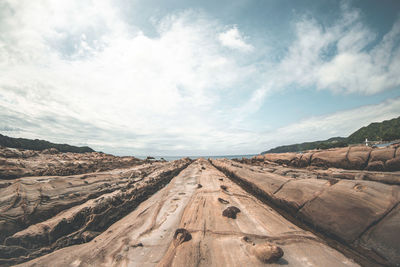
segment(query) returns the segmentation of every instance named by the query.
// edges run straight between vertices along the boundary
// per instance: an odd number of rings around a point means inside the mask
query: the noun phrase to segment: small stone
[[[221,198],[218,198],[218,201],[221,203],[225,204],[229,204],[229,201],[225,200]]]
[[[253,247],[253,253],[261,262],[268,263],[273,263],[278,261],[284,254],[283,250],[279,247],[275,245],[268,243],[261,243],[263,244],[258,244]]]
[[[223,211],[222,215],[229,218],[236,219],[236,214],[240,212],[240,209],[234,206],[231,206],[227,208]]]
[[[192,237],[190,233],[185,229],[184,228],[180,228],[176,230],[173,238],[174,240],[174,245],[177,246],[183,243],[192,239]]]

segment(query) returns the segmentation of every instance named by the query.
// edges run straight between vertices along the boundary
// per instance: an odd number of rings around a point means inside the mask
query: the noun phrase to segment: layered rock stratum
[[[307,151],[302,153],[291,152],[287,153],[274,153],[259,155],[257,158],[261,160],[267,160],[281,164],[285,164],[296,167],[316,166],[321,167],[331,167],[347,169],[378,171],[400,171],[400,144],[395,144],[386,147],[378,148],[374,148],[366,146],[352,146],[341,148],[337,148],[322,150]]]
[[[292,160],[284,162],[261,156],[252,159],[228,160],[183,159],[169,162],[142,161],[95,153],[76,154],[68,153],[41,154],[28,157],[6,157],[15,161],[25,160],[23,172],[0,179],[0,266],[41,266],[289,266],[398,266],[400,262],[400,211],[399,204],[400,198],[399,171],[370,171],[363,168],[345,169],[323,165],[291,165]],[[65,174],[60,171],[68,166],[61,159],[68,156],[74,165],[76,159],[92,167],[73,174]],[[61,161],[54,169],[61,172],[51,176],[36,171],[42,159],[45,165],[53,160]],[[113,163],[103,170],[97,156],[107,158]],[[0,172],[7,173],[9,165],[0,164]],[[31,153],[20,149],[17,153]],[[24,175],[30,171],[35,175]]]

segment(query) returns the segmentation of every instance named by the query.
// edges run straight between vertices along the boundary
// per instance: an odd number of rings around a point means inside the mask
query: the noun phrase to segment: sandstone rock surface
[[[388,172],[389,161],[396,159],[398,148],[374,154],[374,162],[383,162],[384,172],[366,170],[372,149],[353,147],[349,150],[341,149],[334,158],[330,157],[331,150],[298,154],[275,155],[274,163],[262,157],[232,161],[224,159],[212,160],[199,159],[195,161],[184,159],[170,162],[144,161],[110,157],[104,161],[107,169],[103,171],[100,163],[94,167],[79,169],[77,174],[47,176],[39,172],[34,176],[0,180],[0,265],[41,266],[267,266],[396,266],[399,262],[400,204],[400,172]],[[97,154],[90,153],[78,155],[48,151],[39,154],[21,150],[4,150],[2,162],[14,162],[18,168],[19,160],[24,159],[26,173],[38,170],[39,162],[51,162],[55,159],[68,158],[71,164],[85,160],[89,166]],[[63,168],[72,171],[65,162],[53,168],[61,173]],[[349,168],[348,162],[354,162],[355,169],[345,169],[335,167],[333,163]],[[389,160],[390,153],[396,157]]]
[[[336,148],[324,150],[316,150],[303,153],[275,153],[265,154],[263,156],[257,156],[253,159],[260,161],[266,160],[280,164],[284,164],[296,167],[316,166],[329,168],[330,167],[346,169],[380,171],[400,171],[400,144],[396,144],[381,148],[372,148],[364,146],[356,146],[341,148]]]
[[[271,208],[264,204],[232,182],[205,160],[197,160],[171,180],[169,184],[140,205],[136,210],[114,224],[104,232],[89,242],[84,244],[67,247],[28,262],[21,264],[21,266],[81,266],[265,266],[266,262],[271,264],[293,266],[358,266],[355,262],[329,246],[321,239],[309,232],[305,231],[288,221]],[[224,198],[241,211],[235,220],[222,216],[222,211],[230,205],[218,202],[218,197]],[[222,182],[227,186],[227,191],[220,188]],[[198,188],[196,184],[202,184],[203,188]]]
[[[0,180],[5,179],[12,179],[29,176],[62,176],[110,170],[118,168],[124,168],[145,163],[145,161],[132,157],[119,157],[107,154],[97,152],[85,153],[60,153],[54,148],[41,151],[37,151],[9,148],[0,148]]]
[[[400,229],[399,216],[400,186],[386,184],[374,181],[358,180],[350,180],[345,176],[340,177],[334,172],[326,172],[310,171],[310,175],[318,179],[307,178],[303,175],[293,175],[295,170],[274,165],[266,168],[258,166],[253,166],[223,159],[212,161],[215,166],[226,173],[250,191],[260,196],[290,214],[296,220],[300,220],[316,231],[329,238],[330,237],[372,259],[377,260],[380,264],[389,265],[399,264],[400,246],[397,240]],[[270,190],[270,186],[259,178],[267,173],[274,174],[278,173],[293,177],[285,181],[281,178],[280,189],[274,192]],[[366,173],[362,174],[372,176],[376,173]]]

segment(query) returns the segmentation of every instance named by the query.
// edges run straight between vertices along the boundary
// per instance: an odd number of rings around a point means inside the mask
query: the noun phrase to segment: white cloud
[[[236,26],[222,33],[220,33],[218,37],[222,45],[232,49],[236,49],[241,51],[248,52],[252,51],[254,49],[252,45],[248,44],[245,42],[243,37],[239,31]]]
[[[288,48],[286,53],[281,60],[273,63],[267,64],[268,68],[261,70],[264,83],[262,89],[256,89],[244,105],[246,111],[239,119],[243,121],[249,119],[252,113],[256,113],[263,104],[266,97],[277,91],[283,91],[290,87],[300,90],[307,88],[315,88],[319,90],[328,90],[340,94],[355,94],[370,95],[380,93],[400,86],[400,18],[395,22],[390,30],[381,39],[377,39],[377,34],[362,23],[360,11],[351,8],[345,4],[341,4],[341,16],[330,25],[324,25],[311,18],[302,18],[294,23],[295,38]],[[262,95],[257,100],[257,104],[253,106],[254,94]],[[266,93],[259,94],[260,90]]]
[[[303,138],[321,118],[268,133],[263,133],[257,128],[243,129],[243,123],[263,106],[264,99],[276,90],[284,90],[291,85],[298,87],[312,86],[337,92],[376,93],[399,85],[400,55],[398,45],[400,23],[396,23],[391,31],[375,44],[375,35],[361,23],[358,13],[344,9],[343,18],[329,27],[324,27],[313,20],[304,19],[296,23],[296,38],[281,61],[256,64],[251,60],[260,62],[263,55],[236,52],[250,52],[255,50],[236,26],[224,32],[227,26],[193,10],[167,16],[154,23],[158,36],[149,36],[123,19],[115,2],[106,0],[86,1],[64,1],[50,0],[26,1],[8,0],[0,3],[0,130],[15,136],[47,139],[51,141],[76,144],[87,144],[106,151],[128,154],[215,154],[253,152],[277,142],[278,137],[282,142]],[[382,117],[370,112],[360,123],[396,114],[395,110],[387,110],[382,106]],[[333,129],[345,131],[350,128],[330,128],[326,124],[314,138],[331,135]]]
[[[342,17],[330,26],[322,25],[313,20],[301,20],[296,25],[296,32],[297,38],[290,47],[287,55],[278,65],[276,73],[280,79],[284,76],[282,87],[292,84],[303,86],[314,86],[321,90],[331,90],[335,92],[371,94],[377,93],[400,85],[400,68],[397,67],[400,56],[400,49],[396,45],[400,38],[400,19],[395,23],[390,31],[380,40],[376,43],[376,34],[362,24],[359,12],[346,6],[342,6]]]
[[[244,81],[255,72],[253,67],[240,65],[229,54],[221,53],[219,41],[215,37],[223,26],[212,20],[192,11],[188,11],[167,17],[156,24],[159,36],[155,37],[146,36],[140,30],[132,31],[118,15],[118,9],[108,1],[96,1],[92,3],[77,1],[69,1],[60,6],[58,1],[41,1],[25,5],[18,1],[9,1],[1,16],[7,24],[0,40],[0,105],[5,122],[21,129],[19,133],[25,136],[67,142],[78,140],[94,145],[112,147],[126,146],[137,153],[165,153],[171,151],[223,150],[224,143],[213,140],[230,134],[223,127],[224,123],[216,112],[224,90]],[[207,115],[214,112],[214,116]]]

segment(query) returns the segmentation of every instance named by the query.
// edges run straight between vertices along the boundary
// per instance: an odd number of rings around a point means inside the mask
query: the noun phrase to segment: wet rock
[[[234,206],[231,206],[227,208],[223,211],[222,215],[229,218],[236,219],[237,215],[240,211],[240,209]]]
[[[253,252],[253,253],[261,262],[266,263],[274,263],[278,261],[284,254],[283,250],[278,246],[268,243],[263,243],[261,244],[257,244],[252,248]]]

